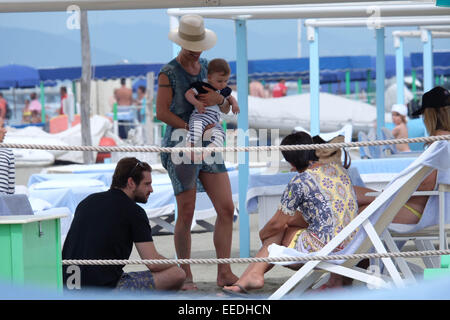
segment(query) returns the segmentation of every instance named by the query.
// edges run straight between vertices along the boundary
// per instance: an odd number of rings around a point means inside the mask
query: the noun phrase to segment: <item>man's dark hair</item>
[[[3,97],[3,93],[1,91],[0,93],[0,97]]]
[[[65,86],[61,86],[60,89],[62,91],[65,93],[67,93],[67,88]]]
[[[306,169],[309,165],[309,161],[317,161],[318,159],[315,155],[314,150],[297,150],[293,151],[281,151],[282,154],[286,161],[293,165],[297,170],[302,170]],[[280,145],[294,145],[313,144],[313,141],[310,135],[305,132],[294,132],[283,138]]]
[[[138,89],[140,89],[144,94],[146,91],[146,87],[141,85],[141,86],[138,87]]]
[[[152,170],[151,166],[147,163],[141,161],[134,157],[126,157],[128,158],[123,158],[118,162],[113,175],[111,186],[111,188],[117,188],[121,189],[126,187],[127,183],[129,177],[131,177],[137,186],[141,182],[143,175],[141,174],[145,171],[151,172]]]
[[[125,85],[126,83],[126,78],[121,78],[120,83],[122,84],[120,85]]]

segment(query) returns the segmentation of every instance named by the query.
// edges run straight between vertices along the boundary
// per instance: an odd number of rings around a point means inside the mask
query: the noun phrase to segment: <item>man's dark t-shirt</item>
[[[143,242],[152,241],[151,228],[148,219],[144,210],[125,194],[122,190],[116,189],[90,195],[77,206],[74,217],[63,247],[62,260],[75,259],[128,259],[131,253],[134,242]],[[81,270],[81,289],[88,287],[115,287],[123,272],[123,265],[113,265],[109,266],[79,266]],[[64,287],[68,284],[66,279],[72,275],[67,273],[67,264],[63,268]]]

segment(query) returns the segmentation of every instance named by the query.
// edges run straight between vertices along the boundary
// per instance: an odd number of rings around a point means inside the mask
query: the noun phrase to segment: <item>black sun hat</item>
[[[440,108],[446,106],[450,106],[450,92],[442,87],[438,86],[427,92],[423,95],[422,100],[422,104],[420,108],[412,113],[413,116],[417,116],[423,113],[426,108]]]

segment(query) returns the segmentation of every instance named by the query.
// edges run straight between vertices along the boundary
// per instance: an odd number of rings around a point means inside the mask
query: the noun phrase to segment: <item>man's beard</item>
[[[148,199],[148,196],[137,194],[136,194],[134,198],[134,201],[138,203],[145,203],[143,204],[147,203]]]

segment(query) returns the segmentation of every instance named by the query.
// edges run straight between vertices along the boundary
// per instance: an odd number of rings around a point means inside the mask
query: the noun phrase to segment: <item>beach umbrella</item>
[[[15,88],[26,88],[38,86],[40,81],[39,73],[37,69],[27,66],[11,64],[10,65],[0,66],[0,89],[6,89],[13,88],[13,93],[14,115],[16,112]]]
[[[0,66],[0,89],[17,88],[21,88],[34,87],[39,85],[40,79],[38,70],[34,68],[28,66],[18,65],[11,64],[11,65]]]

